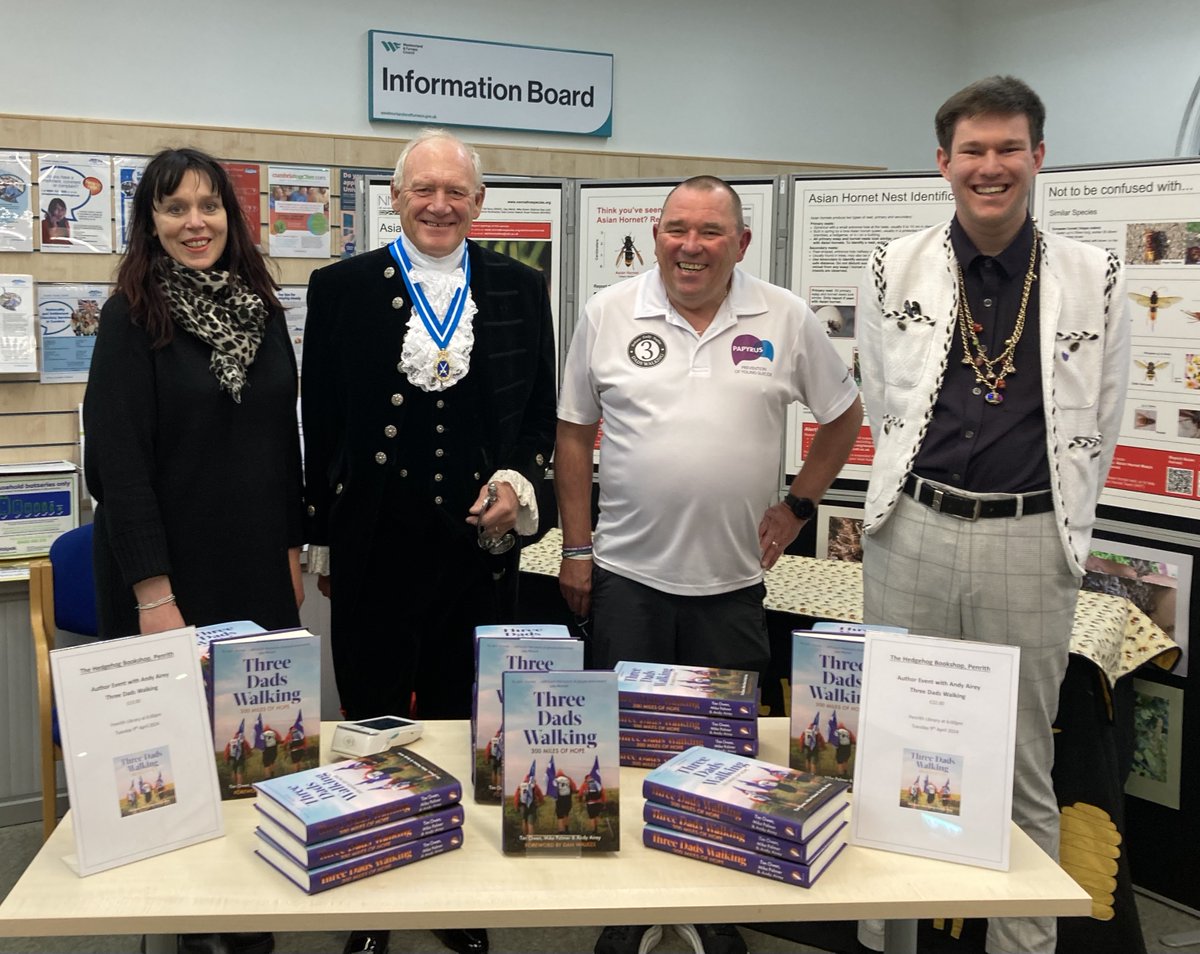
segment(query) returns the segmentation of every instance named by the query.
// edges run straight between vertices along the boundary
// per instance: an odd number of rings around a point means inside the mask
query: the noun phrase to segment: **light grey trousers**
[[[1059,812],[1051,775],[1054,755],[1052,728],[1066,667],[1079,581],[1068,562],[1054,513],[967,521],[937,513],[903,494],[889,519],[871,535],[864,536],[864,623],[907,627],[913,634],[974,640],[1021,647],[1012,814],[1017,825],[1051,857],[1058,859]],[[992,954],[1054,954],[1056,943],[1055,917],[990,919],[985,950]],[[868,946],[882,949],[882,922],[861,922],[859,939]]]

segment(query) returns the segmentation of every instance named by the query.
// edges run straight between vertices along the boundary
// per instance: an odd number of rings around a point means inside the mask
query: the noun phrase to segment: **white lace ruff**
[[[472,318],[478,312],[469,288],[462,316],[448,347],[450,374],[446,380],[439,379],[435,371],[439,349],[424,325],[415,307],[411,309],[401,355],[401,369],[413,385],[429,392],[442,391],[452,386],[467,374],[474,342]],[[455,291],[462,286],[464,277],[462,269],[457,268],[450,274],[414,264],[409,276],[414,284],[420,284],[435,314],[444,317]]]

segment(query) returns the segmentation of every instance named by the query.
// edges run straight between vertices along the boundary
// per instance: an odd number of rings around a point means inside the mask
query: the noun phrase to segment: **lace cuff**
[[[538,530],[539,515],[536,497],[533,486],[524,475],[514,470],[499,470],[492,475],[491,481],[509,483],[517,496],[519,505],[515,530],[520,536],[530,536]]]
[[[330,571],[330,547],[326,545],[310,545],[307,550],[307,572],[317,575],[328,575]]]

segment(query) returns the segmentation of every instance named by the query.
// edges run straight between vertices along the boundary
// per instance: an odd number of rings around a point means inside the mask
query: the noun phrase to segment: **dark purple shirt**
[[[1031,288],[1023,332],[1015,350],[1015,371],[1007,377],[1001,405],[988,404],[984,396],[990,388],[978,382],[972,368],[961,363],[964,352],[960,327],[955,327],[945,376],[934,406],[933,416],[914,463],[914,474],[977,493],[1027,493],[1050,488],[1042,394],[1039,346],[1039,286],[1036,277]],[[991,358],[999,354],[1015,326],[1034,237],[1033,221],[1029,217],[1010,245],[996,257],[980,254],[955,217],[951,224],[951,242],[963,275],[972,316],[984,329],[977,334]]]

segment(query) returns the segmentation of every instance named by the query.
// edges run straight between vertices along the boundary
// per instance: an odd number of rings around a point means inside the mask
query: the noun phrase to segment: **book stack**
[[[652,769],[694,745],[742,755],[757,755],[758,673],[737,670],[622,661],[615,668],[618,680],[620,765]]]
[[[310,895],[462,847],[464,810],[461,783],[441,768],[402,746],[376,755],[347,760],[292,775],[255,783],[258,816],[256,854]]]
[[[804,887],[810,887],[842,850],[848,838],[848,784],[754,759],[697,746],[677,755],[652,771],[644,778],[644,844],[648,847]]]
[[[503,699],[503,674],[507,671],[542,672],[583,669],[583,642],[572,637],[565,626],[550,624],[527,625],[484,625],[475,628],[475,670],[471,722],[472,754],[472,788],[476,802],[498,804],[503,802],[504,744]]]

